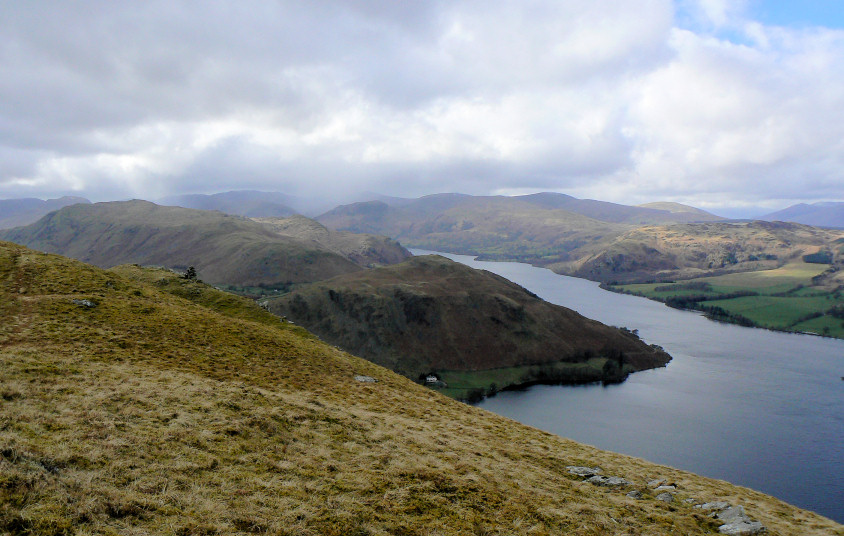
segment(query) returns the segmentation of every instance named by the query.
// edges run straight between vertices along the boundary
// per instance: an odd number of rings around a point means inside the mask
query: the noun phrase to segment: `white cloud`
[[[712,205],[725,198],[759,205],[774,200],[843,198],[844,35],[832,30],[771,28],[746,18],[745,3],[705,0],[682,2],[679,7],[698,16],[698,26],[676,27],[672,2],[569,1],[347,2],[322,0],[314,2],[243,3],[165,2],[87,4],[85,11],[62,3],[33,2],[0,4],[0,110],[0,194],[7,197],[78,192],[97,199],[251,187],[299,193],[376,189],[403,196],[454,190],[472,192],[554,190],[626,203],[666,198]],[[720,35],[727,27],[733,41]]]

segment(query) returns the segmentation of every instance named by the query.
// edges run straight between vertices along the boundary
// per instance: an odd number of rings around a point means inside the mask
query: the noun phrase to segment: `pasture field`
[[[719,276],[700,278],[672,283],[633,284],[606,287],[611,290],[637,295],[664,302],[670,306],[705,311],[710,318],[752,326],[784,331],[804,332],[844,339],[844,321],[841,312],[844,307],[844,298],[841,288],[832,289],[813,286],[813,279],[826,271],[830,265],[796,262],[771,270],[728,274]]]

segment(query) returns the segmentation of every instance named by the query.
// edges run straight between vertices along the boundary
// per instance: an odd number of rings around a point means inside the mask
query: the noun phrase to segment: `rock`
[[[713,510],[718,511],[725,510],[731,507],[730,503],[722,501],[716,502],[710,502],[695,506],[695,508],[699,508],[705,510]]]
[[[748,536],[766,532],[767,530],[759,521],[740,521],[738,522],[726,524],[719,527],[719,533],[723,534],[739,536]]]
[[[672,485],[661,485],[657,487],[656,486],[655,491],[674,491],[676,490],[676,486]]]
[[[672,494],[667,492],[663,492],[655,497],[656,499],[664,502],[669,503],[673,502],[674,498]]]
[[[656,479],[648,481],[647,486],[651,488],[656,488],[664,484],[665,484],[666,480],[664,479]]]
[[[628,493],[627,492],[627,497],[629,497],[633,499],[640,500],[644,497],[643,496],[641,492],[637,490],[635,490]]]
[[[567,466],[566,468],[569,473],[579,476],[586,477],[591,477],[599,474],[603,471],[598,467],[588,468],[590,467],[576,466]]]
[[[696,499],[692,498],[686,498],[688,499],[684,499],[684,502],[689,504],[693,504],[697,502]]]
[[[730,523],[738,521],[749,520],[744,510],[743,506],[738,506],[730,507],[716,514],[715,518],[723,521],[727,523]]]
[[[354,378],[356,381],[368,383],[374,383],[378,381],[378,380],[370,376],[356,375]]]
[[[621,477],[612,476],[611,477],[596,475],[586,480],[586,481],[598,486],[612,487],[625,486],[629,486],[633,484],[633,483]]]
[[[87,308],[91,308],[96,306],[96,304],[90,300],[86,299],[73,299],[72,301],[74,304],[82,306]]]

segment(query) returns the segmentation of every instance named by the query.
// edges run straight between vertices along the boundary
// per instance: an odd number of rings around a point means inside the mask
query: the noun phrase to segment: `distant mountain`
[[[586,199],[580,199],[564,194],[546,192],[542,193],[513,197],[516,199],[521,199],[546,209],[561,209],[573,212],[601,221],[616,223],[643,224],[650,224],[676,222],[682,222],[715,221],[724,219],[705,211],[676,203],[659,202],[636,206],[631,206],[608,202]]]
[[[0,200],[0,229],[11,228],[24,225],[27,225],[36,221],[48,213],[70,205],[81,203],[88,204],[90,200],[80,197],[66,196],[61,198],[45,200],[33,198],[27,198]]]
[[[540,380],[541,366],[559,362],[584,364],[592,358],[612,357],[612,364],[603,359],[597,368],[578,367],[580,381],[617,380],[630,372],[664,365],[671,357],[643,343],[633,335],[586,318],[566,308],[548,303],[510,281],[489,272],[473,269],[440,256],[420,256],[399,264],[340,276],[304,287],[269,302],[270,311],[286,316],[333,344],[414,379],[432,371],[477,371],[519,366],[537,366],[533,373],[526,370],[523,382]]]
[[[799,223],[821,227],[844,228],[844,202],[820,202],[809,205],[802,203],[791,206],[785,209],[764,215],[758,218],[769,221],[783,221]]]
[[[441,194],[421,198],[401,207],[392,207],[383,202],[373,201],[340,206],[316,219],[331,228],[387,235],[409,246],[438,251],[483,255],[488,258],[528,260],[550,257],[556,260],[567,258],[575,250],[605,237],[618,236],[631,226],[597,220],[568,210],[548,208],[521,198],[507,197],[477,197],[459,194]]]
[[[628,206],[600,201],[579,199],[563,194],[548,192],[521,196],[473,196],[462,194],[437,194],[394,205],[377,200],[340,206],[316,218],[329,227],[357,232],[386,234],[409,246],[435,250],[479,255],[489,259],[508,259],[539,263],[561,262],[581,257],[583,248],[590,248],[593,244],[620,235],[636,226],[668,224],[701,220],[710,221],[720,218],[702,211],[655,208]]]
[[[698,208],[683,204],[674,202],[652,202],[643,204],[637,205],[639,207],[667,211],[673,214],[689,214],[690,218],[694,218],[694,221],[715,221],[725,219]]]
[[[268,192],[241,190],[208,195],[204,194],[192,194],[171,196],[158,200],[158,204],[162,205],[205,210],[217,210],[224,213],[249,217],[284,217],[300,212],[289,205],[296,203],[296,198],[277,192]]]
[[[136,201],[71,206],[50,214],[33,224],[0,233],[0,238],[40,250],[65,255],[104,267],[128,263],[163,266],[183,270],[189,266],[195,266],[201,278],[209,283],[242,287],[262,287],[284,289],[296,284],[315,281],[363,269],[359,264],[330,246],[305,237],[305,232],[298,237],[286,236],[256,221],[211,211],[159,206],[149,202]],[[390,258],[403,258],[407,253],[396,242],[382,240],[384,249],[392,250]],[[378,261],[365,255],[358,258],[368,265]]]

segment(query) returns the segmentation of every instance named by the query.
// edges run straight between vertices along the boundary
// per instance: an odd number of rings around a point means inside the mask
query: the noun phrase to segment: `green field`
[[[601,381],[607,378],[608,358],[596,357],[582,363],[559,362],[540,365],[531,365],[490,369],[478,371],[443,371],[438,373],[439,377],[447,386],[433,388],[451,397],[462,400],[477,400],[504,389],[540,381],[544,383],[585,383]],[[631,371],[626,364],[623,371],[613,379],[620,382]]]
[[[706,277],[674,283],[632,284],[608,287],[612,290],[637,295],[664,302],[670,306],[705,311],[712,319],[777,330],[810,333],[840,338],[844,338],[844,319],[832,315],[832,308],[844,308],[844,298],[840,289],[832,291],[812,286],[813,278],[826,270],[830,265],[798,262],[773,270],[729,274],[713,277]]]

